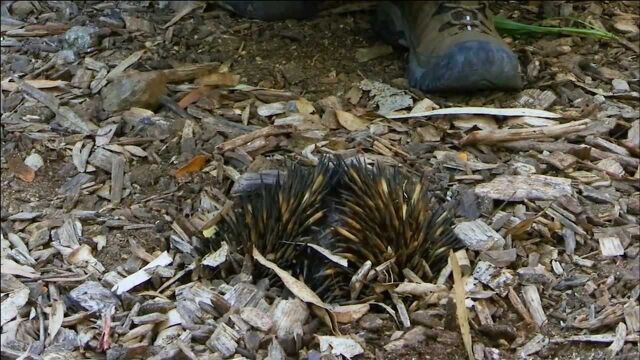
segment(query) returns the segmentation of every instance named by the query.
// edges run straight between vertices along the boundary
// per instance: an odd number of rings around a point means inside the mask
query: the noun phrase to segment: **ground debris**
[[[636,358],[640,320],[639,291],[640,138],[637,3],[612,1],[605,10],[597,1],[488,4],[508,17],[527,22],[543,13],[574,18],[614,31],[620,39],[604,41],[567,35],[506,39],[518,54],[526,77],[524,91],[425,95],[407,84],[405,53],[382,44],[369,31],[368,18],[374,4],[347,4],[309,21],[259,22],[246,20],[205,2],[3,2],[0,135],[1,245],[2,358],[245,358],[249,359],[326,358],[466,358],[469,347],[476,359],[525,358]],[[395,269],[392,257],[383,263],[365,262],[348,276],[343,289],[352,300],[344,304],[324,302],[311,288],[305,277],[294,277],[274,260],[273,253],[249,254],[227,236],[225,220],[235,215],[240,202],[286,180],[285,166],[291,162],[312,167],[325,153],[386,164],[417,179],[453,206],[455,235],[465,244],[439,272],[427,267],[421,277],[409,269]],[[314,244],[308,250],[343,267],[350,258]],[[466,330],[460,328],[456,315],[468,317]],[[545,23],[570,24],[563,19],[537,19]],[[366,299],[366,286],[374,286],[375,294]],[[395,270],[404,278],[389,278]]]

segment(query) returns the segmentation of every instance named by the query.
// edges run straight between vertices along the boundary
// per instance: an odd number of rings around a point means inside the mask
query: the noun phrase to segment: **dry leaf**
[[[332,310],[336,317],[336,321],[339,323],[352,323],[356,321],[369,312],[370,306],[367,302],[364,304],[359,304],[336,306]]]
[[[202,97],[204,93],[202,88],[198,88],[193,90],[186,95],[178,102],[178,106],[183,109],[184,109],[188,106],[198,101]]]
[[[315,110],[313,104],[306,99],[302,98],[299,99],[294,102],[299,113],[304,114],[310,114],[314,112]]]
[[[512,227],[507,231],[506,236],[511,235],[512,237],[516,237],[528,231],[533,224],[537,218],[539,216],[535,216],[530,218],[529,218],[522,221]]]
[[[8,322],[12,320],[17,316],[19,311],[27,302],[29,298],[29,288],[25,288],[19,289],[11,293],[2,301],[0,315],[0,325],[3,326]]]
[[[410,112],[412,114],[425,112],[434,110],[435,109],[439,109],[439,106],[436,104],[431,100],[427,98],[424,98],[416,103]]]
[[[198,154],[191,159],[188,163],[176,170],[175,175],[178,179],[179,178],[183,177],[190,173],[198,172],[203,169],[209,156]]]
[[[365,352],[361,345],[349,337],[322,336],[318,336],[320,346],[320,350],[324,353],[329,351],[333,354],[339,356],[343,356],[348,359],[355,357]]]
[[[335,316],[332,312],[332,307],[322,301],[318,295],[303,282],[298,280],[287,272],[268,260],[254,247],[252,255],[255,260],[262,265],[274,271],[281,280],[288,290],[301,300],[306,303],[313,305],[311,308],[331,329],[335,333],[339,333]]]
[[[317,251],[319,252],[330,260],[342,266],[347,267],[348,265],[348,260],[345,258],[338,255],[333,254],[331,251],[321,246],[314,244],[308,243],[307,246],[311,247]]]
[[[28,278],[37,278],[42,274],[29,266],[21,265],[8,258],[3,258],[0,267],[0,273],[4,274],[8,274],[20,276]]]
[[[427,296],[436,292],[442,292],[447,290],[447,287],[443,285],[438,285],[427,283],[420,283],[402,282],[393,290],[395,293],[407,295],[411,295],[421,297]]]
[[[64,306],[63,302],[58,300],[52,303],[51,309],[51,313],[49,314],[48,331],[48,336],[46,342],[47,345],[51,344],[54,338],[60,329],[64,318]]]
[[[332,308],[323,302],[320,297],[303,282],[300,281],[295,278],[286,271],[282,269],[275,264],[263,257],[263,256],[254,246],[253,251],[253,256],[256,261],[262,265],[274,271],[278,277],[282,280],[285,286],[296,296],[306,303],[310,303],[328,310]]]
[[[367,123],[360,118],[348,112],[340,110],[336,110],[337,119],[340,124],[341,125],[348,130],[353,131],[362,130],[367,128]]]
[[[15,156],[11,156],[8,160],[7,164],[9,168],[17,177],[26,182],[31,183],[35,178],[35,170],[32,168],[24,164],[24,163],[19,157]]]
[[[474,359],[472,347],[472,342],[468,318],[468,312],[465,305],[465,292],[461,269],[454,251],[450,251],[449,258],[449,263],[453,272],[454,282],[454,292],[457,316],[464,344],[470,360]]]

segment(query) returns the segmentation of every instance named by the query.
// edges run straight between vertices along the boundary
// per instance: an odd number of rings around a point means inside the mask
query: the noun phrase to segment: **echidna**
[[[432,271],[440,270],[446,262],[449,249],[459,249],[461,245],[453,232],[453,207],[442,205],[429,190],[422,179],[416,180],[404,174],[396,167],[391,167],[378,163],[371,167],[359,159],[348,164],[342,161],[340,192],[338,199],[338,224],[333,228],[336,238],[333,251],[338,255],[347,258],[354,266],[349,268],[350,272],[358,269],[369,259],[375,266],[391,261],[387,281],[401,281],[404,277],[402,272],[406,267],[419,277],[426,279],[432,275]]]
[[[428,190],[423,182],[412,179],[398,170],[379,163],[372,167],[359,160],[348,163],[340,159],[324,157],[314,169],[295,165],[288,170],[286,177],[269,186],[264,186],[256,193],[242,196],[238,199],[239,209],[226,217],[223,235],[229,243],[234,244],[244,252],[253,246],[281,267],[302,278],[327,301],[347,299],[349,278],[369,259],[375,266],[390,260],[390,282],[403,280],[403,271],[405,267],[424,279],[445,264],[448,250],[462,247],[453,234],[453,217],[450,208],[442,205]],[[304,255],[311,253],[307,243],[319,245],[349,261],[349,267],[344,267],[326,259],[322,254]]]
[[[328,169],[329,163],[323,162],[316,167],[309,168],[294,164],[289,165],[284,176],[278,175],[275,184],[265,184],[256,191],[240,195],[236,201],[238,205],[236,209],[225,216],[221,229],[223,239],[244,254],[250,254],[253,246],[269,260],[274,261],[281,267],[299,274],[303,272],[304,259],[301,255],[307,250],[304,245],[311,237],[313,226],[319,223],[326,211],[322,203],[332,184]]]

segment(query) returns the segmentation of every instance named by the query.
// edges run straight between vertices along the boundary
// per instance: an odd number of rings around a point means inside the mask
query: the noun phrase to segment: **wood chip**
[[[123,194],[124,178],[124,173],[125,159],[121,156],[117,156],[112,163],[111,178],[111,201],[113,205],[118,205],[122,199]]]
[[[163,252],[153,261],[138,271],[134,273],[123,279],[111,289],[118,295],[120,295],[141,283],[151,278],[150,270],[158,266],[166,266],[170,264],[173,260],[167,252]]]
[[[570,179],[554,177],[542,175],[520,176],[516,175],[503,175],[497,177],[490,182],[477,185],[475,191],[477,195],[499,200],[510,201],[535,200],[553,200],[564,195],[570,195],[572,191]]]
[[[471,250],[478,251],[485,251],[491,249],[499,249],[503,247],[505,242],[503,237],[481,220],[473,220],[475,221],[464,222],[459,224],[454,228],[454,232],[458,238],[465,244],[465,246]]]
[[[500,296],[506,296],[510,286],[515,285],[515,279],[511,270],[497,268],[491,263],[484,261],[479,261],[476,266],[473,273],[473,277],[483,283],[495,290]]]
[[[603,256],[608,257],[620,256],[624,255],[624,248],[621,243],[619,238],[615,237],[605,237],[599,239],[599,243],[601,252]]]
[[[546,322],[547,318],[545,313],[542,307],[542,303],[539,294],[538,289],[533,285],[527,285],[522,288],[523,297],[529,311],[533,319],[538,326],[542,326]]]
[[[334,355],[339,356],[343,356],[348,359],[350,359],[365,352],[362,346],[352,339],[348,337],[322,336],[318,336],[320,347],[320,351],[325,352],[329,352]]]
[[[363,120],[357,116],[345,111],[340,110],[336,110],[336,114],[338,122],[346,129],[350,131],[355,131],[362,130],[367,128],[367,123]]]

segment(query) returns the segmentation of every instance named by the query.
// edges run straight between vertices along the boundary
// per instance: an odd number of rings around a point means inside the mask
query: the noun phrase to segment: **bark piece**
[[[516,281],[511,270],[505,269],[499,269],[489,262],[483,261],[479,261],[473,273],[473,277],[493,289],[501,296],[507,295],[510,286],[514,285]]]
[[[219,323],[216,329],[207,342],[207,346],[212,350],[219,351],[224,358],[232,356],[235,353],[237,349],[240,336],[235,330],[223,323]]]
[[[470,250],[479,251],[483,251],[495,248],[499,249],[503,247],[505,242],[504,238],[483,221],[478,219],[473,221],[465,222],[458,224],[454,229],[455,234]]]
[[[570,195],[572,192],[571,181],[570,179],[539,175],[524,176],[516,175],[503,175],[496,178],[490,182],[477,185],[475,189],[477,195],[499,200],[510,201],[537,200],[554,200],[563,195]]]

